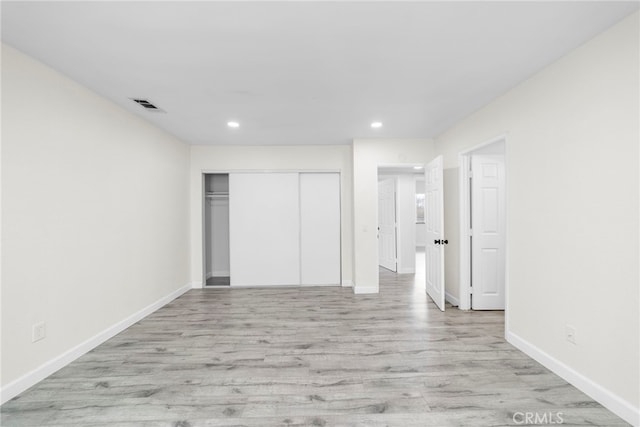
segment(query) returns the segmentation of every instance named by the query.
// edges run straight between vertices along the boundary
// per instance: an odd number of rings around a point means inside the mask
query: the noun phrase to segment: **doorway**
[[[419,215],[417,191],[417,181],[424,187],[424,165],[403,165],[393,166],[378,167],[378,266],[397,274],[416,274],[416,246],[420,240],[424,246],[424,239],[419,239],[417,233],[424,230],[424,195],[422,195],[420,208],[423,212]]]
[[[229,223],[229,174],[204,174],[204,262],[205,272],[204,282],[207,287],[216,286],[230,286],[230,256]]]
[[[505,165],[505,138],[501,137],[460,154],[460,308],[478,310],[504,310],[506,303],[506,192]]]

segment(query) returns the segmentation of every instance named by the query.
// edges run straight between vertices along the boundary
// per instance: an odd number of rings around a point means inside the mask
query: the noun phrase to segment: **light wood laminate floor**
[[[513,414],[531,412],[562,419],[565,425],[614,426],[627,424],[579,391],[504,341],[503,312],[463,312],[451,307],[445,314],[437,310],[412,275],[397,275],[382,270],[380,295],[353,295],[352,289],[329,287],[262,289],[216,289],[192,290],[2,406],[2,426],[237,426],[492,426],[515,425]]]

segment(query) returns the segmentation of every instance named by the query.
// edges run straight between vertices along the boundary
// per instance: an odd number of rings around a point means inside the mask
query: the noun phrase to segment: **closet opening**
[[[229,211],[229,174],[213,173],[204,175],[204,264],[204,282],[206,287],[221,286],[230,286]]]

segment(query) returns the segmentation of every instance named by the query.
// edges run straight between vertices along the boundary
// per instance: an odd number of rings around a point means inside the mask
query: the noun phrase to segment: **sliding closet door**
[[[229,219],[230,241],[230,279],[233,286],[299,285],[300,281],[299,222],[299,189],[297,173],[231,173],[229,179]]]
[[[339,173],[300,173],[300,221],[301,281],[302,285],[337,285],[341,283],[340,224],[340,184]]]

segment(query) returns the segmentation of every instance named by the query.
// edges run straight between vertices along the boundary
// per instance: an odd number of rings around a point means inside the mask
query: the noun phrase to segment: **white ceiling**
[[[431,138],[638,8],[638,2],[272,2],[2,2],[2,41],[47,64],[191,144],[348,144],[353,138]],[[150,100],[167,113],[149,113],[130,100],[133,96]],[[226,127],[227,120],[239,120],[241,127],[233,130]],[[384,123],[381,129],[369,128],[374,119]]]

